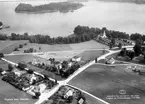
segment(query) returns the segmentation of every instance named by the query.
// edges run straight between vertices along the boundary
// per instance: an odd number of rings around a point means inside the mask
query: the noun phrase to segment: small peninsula
[[[24,12],[29,13],[38,13],[41,12],[39,13],[44,12],[61,12],[61,13],[73,11],[78,9],[82,7],[83,6],[85,6],[83,4],[79,3],[64,2],[58,2],[56,3],[52,3],[41,5],[36,6],[32,6],[31,4],[20,3],[15,9],[15,12],[18,13],[26,13]]]

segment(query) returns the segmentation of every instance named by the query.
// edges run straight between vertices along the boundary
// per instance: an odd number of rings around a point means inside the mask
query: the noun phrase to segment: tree
[[[133,47],[135,54],[135,56],[139,56],[142,52],[141,49],[141,45],[139,44],[135,44],[135,46]]]
[[[142,35],[138,33],[133,33],[135,34],[131,34],[130,39],[133,40],[141,39]]]
[[[4,54],[2,53],[0,53],[0,59],[4,57]]]
[[[13,70],[13,68],[12,64],[8,64],[8,70],[11,71]]]
[[[0,22],[0,26],[4,25],[2,24],[4,23]]]
[[[120,52],[118,56],[124,56],[122,57],[126,56],[126,48],[123,48]]]
[[[30,68],[27,72],[30,74],[33,74],[35,72],[31,69]]]
[[[95,58],[95,63],[99,62],[98,61],[98,58]]]
[[[23,48],[23,45],[21,44],[20,43],[19,48]]]
[[[20,50],[16,47],[13,51],[18,51]]]
[[[111,48],[112,50],[113,45],[111,42],[109,45],[110,50]]]
[[[18,69],[19,67],[22,71],[23,70],[27,67],[27,65],[19,62],[18,65]]]
[[[39,50],[41,50],[41,47],[39,47]]]
[[[135,54],[133,51],[127,50],[126,53],[128,57],[130,57],[131,60],[134,58]]]
[[[113,37],[111,40],[111,43],[114,47],[115,43],[115,39]]]
[[[118,45],[119,49],[122,49],[122,44],[120,42]]]

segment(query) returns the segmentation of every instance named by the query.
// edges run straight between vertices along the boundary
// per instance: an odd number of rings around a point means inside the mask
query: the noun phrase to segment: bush
[[[18,63],[18,68],[21,68],[19,69],[24,70],[27,66],[27,65],[22,63]]]
[[[33,95],[34,100],[35,99],[38,99],[41,94],[39,93],[41,92],[36,92],[34,97]]]
[[[4,54],[2,53],[0,53],[0,58],[3,58],[4,56]]]
[[[31,69],[30,68],[27,72],[30,74],[33,74],[35,72]]]
[[[19,51],[18,48],[16,48],[12,51]]]
[[[19,48],[23,48],[23,45],[21,44],[20,43]]]
[[[69,96],[67,100],[67,103],[72,103],[73,99],[73,96]]]

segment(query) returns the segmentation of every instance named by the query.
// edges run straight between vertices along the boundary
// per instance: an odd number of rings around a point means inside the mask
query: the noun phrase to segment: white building
[[[109,64],[114,64],[115,62],[114,58],[109,58],[111,59],[107,59],[106,63]]]
[[[81,61],[81,57],[75,56],[72,58],[72,61],[76,61],[77,62]]]
[[[105,30],[101,36],[103,38],[107,38],[106,34]]]

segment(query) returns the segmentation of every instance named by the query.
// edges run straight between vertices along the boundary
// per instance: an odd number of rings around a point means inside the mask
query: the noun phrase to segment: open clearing
[[[145,101],[145,76],[141,76],[134,74],[131,72],[125,70],[126,66],[124,65],[120,66],[108,67],[110,66],[98,65],[97,64],[91,66],[77,76],[68,83],[70,84],[88,92],[94,95],[95,96],[100,98],[112,104],[143,104]],[[118,92],[121,90],[125,90],[126,91],[126,95],[130,95],[127,97],[132,99],[109,99],[107,97],[111,96],[112,95],[122,95]],[[131,95],[138,96],[138,98],[132,98],[130,97]],[[116,98],[116,96],[114,97]]]
[[[14,53],[24,52],[24,50],[32,48],[36,49],[38,51],[44,52],[53,51],[60,51],[67,50],[71,50],[71,47],[68,45],[63,44],[61,45],[62,44],[58,45],[53,45],[43,44],[29,43],[23,48],[19,49],[19,50],[21,50]],[[39,46],[41,49],[39,50]]]
[[[5,54],[9,54],[9,53],[13,52],[13,51],[17,46],[18,48],[21,43],[22,45],[26,43],[28,43],[28,41],[26,40],[14,41],[10,41],[6,40],[8,41],[0,41],[0,52]]]

